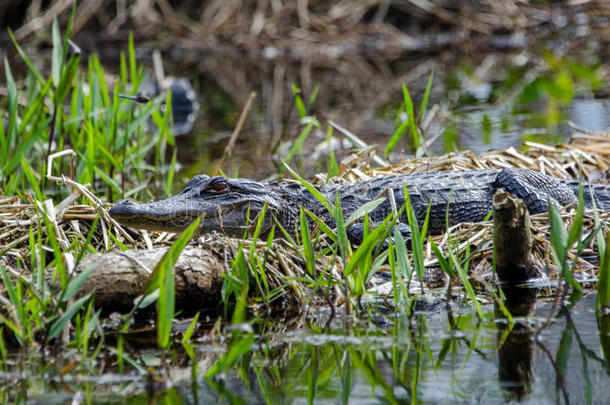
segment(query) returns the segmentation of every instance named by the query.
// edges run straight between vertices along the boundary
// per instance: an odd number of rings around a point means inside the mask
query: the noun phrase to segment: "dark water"
[[[291,330],[272,330],[256,337],[256,342],[249,351],[237,358],[233,367],[209,380],[202,377],[227,350],[225,344],[194,343],[196,361],[181,359],[179,345],[165,361],[155,349],[139,350],[140,362],[156,368],[155,377],[135,372],[123,376],[112,372],[87,374],[83,372],[57,376],[58,368],[47,365],[43,373],[35,375],[3,373],[0,377],[5,383],[13,380],[12,389],[24,383],[30,387],[28,397],[37,403],[61,403],[76,398],[88,398],[94,403],[120,402],[147,403],[152,399],[161,403],[205,404],[210,403],[300,403],[333,404],[345,402],[353,404],[418,403],[496,403],[519,402],[528,404],[582,403],[605,404],[610,396],[609,374],[610,368],[602,347],[609,347],[610,336],[600,337],[595,316],[595,294],[587,295],[572,305],[568,312],[555,311],[550,324],[543,328],[552,305],[549,301],[535,303],[536,290],[513,296],[515,314],[531,314],[528,319],[518,316],[512,329],[492,306],[485,307],[485,320],[479,323],[469,309],[420,313],[410,318],[398,315],[373,316],[372,321],[351,321],[339,316],[325,329],[322,322],[313,328],[305,326]],[[320,320],[329,314],[322,310],[321,316]]]
[[[279,368],[277,387],[270,392],[271,397],[260,393],[247,395],[257,402],[271,399],[271,403],[306,403],[312,382],[307,376],[317,361],[317,374],[315,403],[339,403],[343,397],[349,398],[349,403],[373,404],[377,403],[410,402],[414,399],[419,403],[501,403],[519,399],[526,404],[563,403],[566,395],[572,403],[585,403],[588,395],[593,403],[605,403],[610,394],[608,379],[609,368],[600,349],[600,341],[594,311],[595,295],[589,295],[579,301],[570,313],[571,321],[560,315],[554,318],[550,326],[543,330],[535,343],[534,331],[546,320],[551,305],[547,303],[534,313],[535,323],[515,326],[511,333],[503,332],[504,327],[491,319],[477,325],[471,314],[456,315],[455,321],[458,328],[449,328],[446,313],[420,314],[411,322],[398,318],[391,329],[372,329],[350,332],[342,328],[322,334],[300,332],[282,337],[292,345],[286,364]],[[566,374],[561,385],[553,363],[565,363]],[[493,308],[486,308],[487,315],[493,317]]]

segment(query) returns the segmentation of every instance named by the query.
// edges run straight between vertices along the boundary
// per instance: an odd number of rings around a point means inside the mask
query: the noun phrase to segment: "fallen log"
[[[114,251],[86,256],[79,265],[77,271],[82,271],[94,265],[94,269],[80,290],[85,293],[95,290],[95,303],[98,308],[111,311],[125,311],[133,308],[135,298],[144,293],[151,271],[169,248],[167,246],[145,250]],[[209,246],[203,246],[192,244],[186,246],[174,266],[176,304],[177,308],[196,310],[216,309],[220,300],[220,293],[223,281],[222,272],[230,269],[230,264],[225,264],[221,255]]]

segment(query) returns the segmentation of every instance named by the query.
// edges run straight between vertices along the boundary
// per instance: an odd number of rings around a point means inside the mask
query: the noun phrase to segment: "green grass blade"
[[[598,313],[601,313],[604,308],[610,309],[610,247],[610,231],[607,236],[606,242],[603,248],[598,244],[598,249],[600,249],[601,262],[598,277],[598,288],[596,300],[596,309]]]
[[[303,246],[303,250],[302,250],[305,260],[308,273],[312,276],[315,274],[314,263],[314,255],[311,241],[311,237],[305,213],[302,207],[300,207],[300,225],[301,235]]]
[[[468,275],[461,264],[459,262],[454,252],[453,251],[453,247],[450,246],[448,249],[449,258],[451,263],[453,267],[457,272],[468,295],[475,309],[477,315],[480,320],[484,320],[484,315],[481,307],[479,303],[475,292],[473,287],[469,280]]]
[[[23,115],[21,124],[18,131],[22,134],[26,134],[29,127],[35,127],[46,114],[46,107],[44,104],[45,99],[49,96],[50,90],[53,83],[50,77],[45,83],[40,90],[33,90],[29,93],[32,99],[28,101],[27,109]],[[9,101],[10,99],[10,91],[9,93]],[[30,133],[33,132],[30,128]]]
[[[395,228],[394,235],[396,260],[399,266],[397,266],[390,261],[391,274],[393,287],[395,298],[395,304],[396,308],[399,308],[399,312],[404,313],[408,306],[408,300],[409,294],[405,282],[411,278],[412,270],[408,257],[406,244],[402,234]],[[390,252],[388,258],[390,258],[394,255]],[[395,248],[390,244],[392,250]]]
[[[225,354],[209,369],[205,375],[205,378],[209,379],[224,370],[231,368],[235,363],[239,357],[247,353],[250,349],[255,341],[254,333],[246,333],[245,336],[240,336],[239,339],[235,339],[230,346]]]
[[[8,32],[10,37],[19,54],[26,64],[30,72],[35,76],[37,80],[40,84],[44,84],[45,81],[42,75],[36,68],[34,64],[31,60],[25,53],[16,40],[13,33],[9,27]]]
[[[66,325],[72,318],[83,306],[91,297],[94,294],[91,292],[86,295],[75,301],[73,305],[68,308],[60,318],[56,320],[50,329],[47,337],[47,341],[53,339],[63,330]]]
[[[19,325],[15,325],[15,331],[19,331],[19,338],[23,334],[22,328],[26,325],[22,324],[25,320],[25,316],[24,307],[22,303],[18,294],[9,278],[4,265],[0,262],[0,275],[1,275],[3,284],[10,301],[14,308],[18,319],[14,320],[19,322]]]
[[[308,210],[305,210],[305,211],[309,217],[313,219],[316,224],[324,234],[325,234],[334,242],[338,241],[337,240],[336,232],[331,229],[325,222],[312,212]]]
[[[558,265],[565,263],[567,251],[568,238],[568,234],[562,219],[556,207],[549,201],[548,213],[551,225],[551,243],[554,254],[555,253],[556,257],[559,262]]]
[[[197,324],[200,313],[201,312],[197,312],[183,336],[181,340],[183,344],[185,344],[189,342]]]
[[[175,300],[174,279],[173,268],[179,256],[184,249],[194,233],[197,229],[201,221],[201,217],[199,217],[185,229],[160,260],[155,267],[151,276],[152,282],[147,290],[151,288],[152,285],[156,285],[159,289],[159,298],[157,301],[157,332],[159,346],[165,348],[169,347],[169,340],[171,333],[174,314]]]
[[[21,167],[27,179],[34,191],[37,200],[43,202],[44,198],[40,189],[39,183],[34,175],[32,170],[30,166],[27,162],[25,156],[21,156]]]
[[[9,116],[8,127],[6,133],[2,138],[3,149],[0,153],[4,156],[4,162],[8,156],[9,149],[17,139],[18,106],[17,104],[18,98],[18,94],[16,86],[8,61],[5,56],[4,60],[7,90],[8,90],[8,110]]]
[[[124,85],[128,82],[127,71],[127,65],[124,52],[120,52],[120,59],[119,70],[120,74],[119,75],[120,79],[121,91],[122,91]]]
[[[70,15],[67,26],[65,31],[65,35],[63,47],[65,51],[64,56],[67,54],[67,50],[69,46],[68,40],[71,38],[71,35],[74,21],[77,3],[76,1],[73,1],[72,7]]]
[[[549,201],[549,215],[551,226],[551,244],[556,264],[561,270],[561,274],[567,284],[568,284],[576,291],[581,292],[583,291],[582,287],[573,276],[568,260],[568,251],[570,247],[570,235],[566,229],[562,219],[556,207]],[[578,238],[580,237],[581,230],[577,230],[573,237]]]
[[[306,180],[300,176],[292,169],[285,163],[283,163],[284,167],[318,200],[330,213],[335,213],[335,208],[318,189]]]
[[[383,220],[373,231],[366,235],[359,247],[354,253],[344,271],[345,276],[349,276],[364,258],[368,257],[370,258],[372,250],[378,243],[382,242],[380,237],[385,231],[390,221],[391,221],[394,216],[390,215]]]
[[[71,57],[65,69],[62,70],[61,76],[59,81],[54,95],[55,99],[55,105],[62,105],[72,85],[77,72],[80,61],[80,54],[75,56]]]
[[[0,161],[5,162],[8,160],[9,148],[8,143],[9,145],[9,141],[7,135],[4,129],[4,125],[0,125]],[[0,182],[1,180],[0,187],[5,186],[6,181],[7,179],[4,174],[5,172],[4,165],[0,165]]]
[[[285,159],[285,163],[283,164],[288,164],[296,153],[302,149],[302,145],[309,135],[314,124],[313,122],[309,122],[304,129],[303,129],[294,143]]]
[[[384,156],[388,157],[387,156],[394,148],[396,144],[404,133],[405,133],[409,125],[408,121],[406,120],[400,124],[394,132],[391,138],[386,146],[384,153]]]
[[[400,272],[401,278],[404,280],[411,280],[412,268],[408,258],[408,253],[406,243],[402,234],[396,229],[394,233],[394,237],[396,248],[396,254]]]
[[[354,223],[367,214],[369,214],[373,211],[387,199],[384,197],[378,198],[363,204],[354,211],[349,217],[346,221],[346,226],[349,226]]]
[[[570,354],[572,345],[573,337],[573,332],[572,327],[568,324],[564,329],[561,337],[559,345],[557,349],[555,360],[557,369],[561,376],[566,376],[567,372],[570,362]]]
[[[453,277],[454,275],[453,269],[452,269],[447,260],[440,249],[434,241],[431,241],[431,245],[437,259],[441,268],[449,277]]]
[[[433,80],[434,74],[434,65],[430,73],[427,84],[426,89],[423,96],[419,112],[418,122],[422,122],[425,116],[425,113],[430,92]]]
[[[96,173],[101,177],[104,182],[112,187],[116,192],[120,194],[121,192],[121,187],[116,183],[112,177],[111,177],[101,169],[97,167],[94,167],[93,169],[95,173]]]
[[[333,215],[335,219],[336,223],[337,241],[343,264],[343,268],[346,269],[347,265],[347,259],[350,253],[350,247],[347,236],[344,221],[343,213],[341,209],[341,203],[340,198],[338,192],[335,195],[335,203],[334,210],[330,211]],[[344,269],[344,274],[347,274],[345,270]]]
[[[165,196],[168,197],[171,195],[172,190],[172,186],[174,183],[175,172],[176,168],[177,154],[177,148],[173,148],[172,156],[169,167],[169,170],[167,174],[167,178],[165,184]]]
[[[79,290],[84,283],[96,267],[96,264],[92,264],[79,274],[74,279],[69,282],[63,294],[62,301],[67,301],[71,299]]]
[[[130,79],[132,83],[136,83],[138,75],[137,74],[137,67],[135,53],[135,48],[134,41],[133,32],[130,31],[128,41],[128,53],[129,63],[130,75]],[[132,90],[133,94],[137,93],[138,89],[135,86]]]
[[[92,66],[96,76],[100,91],[102,101],[101,105],[105,107],[110,106],[110,98],[106,82],[106,78],[98,58],[93,56],[92,61]]]
[[[53,45],[52,54],[52,76],[54,84],[57,87],[60,81],[60,77],[62,70],[64,59],[64,54],[62,41],[58,23],[56,16],[55,18],[54,16],[52,26],[52,41]]]
[[[292,91],[295,99],[294,100],[299,116],[300,119],[303,119],[306,115],[307,117],[307,111],[302,99],[299,93],[300,93],[300,89],[293,83],[291,87],[292,87]]]
[[[320,86],[318,83],[317,85],[315,85],[308,99],[308,103],[307,106],[308,110],[312,107],[316,100],[319,92]]]
[[[584,194],[582,181],[579,185],[578,200],[578,204],[576,210],[569,233],[568,238],[568,246],[572,246],[580,240],[583,232],[584,212]]]
[[[329,155],[327,159],[327,165],[328,179],[338,175],[339,171],[339,164],[338,164],[335,156],[334,149],[331,144],[332,135],[333,131],[333,127],[328,124],[326,138],[327,147]]]
[[[418,149],[420,145],[420,139],[415,124],[415,119],[414,108],[413,103],[408,90],[406,83],[403,82],[403,97],[405,104],[405,109],[408,116],[407,120],[410,132],[412,137],[414,149]]]
[[[414,265],[418,279],[423,282],[425,270],[424,262],[423,241],[425,237],[425,234],[421,234],[415,212],[411,204],[410,197],[406,186],[404,186],[405,204],[407,215],[408,224],[411,230],[411,241]],[[429,203],[426,217],[424,223],[424,228],[427,229],[427,225],[431,204]]]

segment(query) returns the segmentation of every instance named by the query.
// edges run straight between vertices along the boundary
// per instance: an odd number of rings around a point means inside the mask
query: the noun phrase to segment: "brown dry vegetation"
[[[408,159],[387,167],[371,167],[369,157],[375,154],[375,147],[370,147],[352,156],[341,164],[339,175],[328,180],[336,182],[365,180],[374,177],[395,174],[407,174],[415,171],[501,168],[509,166],[531,168],[559,177],[577,177],[579,172],[589,181],[606,182],[610,167],[610,133],[576,135],[571,143],[552,146],[529,143],[526,153],[511,149],[475,155],[467,151],[436,157]],[[110,242],[114,237],[130,246],[148,249],[166,246],[174,240],[173,234],[139,231],[125,231],[108,217],[105,206],[89,192],[65,178],[65,181],[75,193],[63,202],[54,206],[49,199],[46,209],[59,241],[65,248],[77,240],[84,241],[97,211],[103,215],[91,243],[99,251],[104,251],[114,244]],[[2,263],[18,275],[14,262],[28,263],[30,259],[28,241],[30,227],[41,222],[41,207],[13,198],[0,201],[0,249],[3,253]],[[270,257],[266,269],[271,287],[293,286],[287,290],[290,308],[299,308],[307,301],[323,299],[312,295],[306,284],[295,280],[308,278],[301,252],[284,241],[279,241],[270,249],[262,241],[256,244],[257,255]],[[484,284],[493,281],[491,265],[493,224],[489,222],[455,225],[447,234],[431,237],[446,253],[448,236],[456,243],[458,255],[463,258],[468,247],[471,253],[470,268],[474,279]],[[193,269],[191,264],[186,265],[188,272],[214,273],[214,279],[222,272],[230,272],[231,264],[241,250],[254,248],[247,243],[244,248],[239,241],[216,234],[211,238],[202,236],[192,248],[200,257],[209,257],[209,264],[199,262],[200,269]],[[533,249],[534,261],[549,269],[551,277],[555,277],[550,242],[550,225],[548,217],[546,213],[532,216],[534,242]],[[576,277],[582,282],[596,279],[598,268],[595,264],[597,252],[590,246],[582,255],[593,259],[594,264],[570,254],[570,259],[578,260]],[[102,306],[115,306],[119,298],[124,301],[141,293],[142,285],[142,281],[138,291],[128,291],[123,288],[119,297],[110,289],[102,291]],[[316,269],[329,269],[337,283],[341,280],[341,265],[339,260],[331,264],[328,257],[318,256]],[[142,278],[140,264],[124,259],[120,266],[115,263],[119,258],[114,255],[112,268],[135,272],[131,277]],[[441,287],[448,281],[441,271],[431,271],[426,280],[427,287]],[[101,263],[99,276],[108,275],[107,285],[115,285],[116,280],[104,258],[98,255],[93,262]],[[439,264],[430,247],[426,246],[426,266],[432,269]],[[592,232],[595,227],[593,214],[589,211],[584,220],[585,234]],[[568,228],[575,213],[574,207],[568,207],[561,212]],[[69,205],[80,194],[84,194],[93,206]],[[602,222],[610,222],[610,212],[600,212]],[[314,183],[326,181],[326,175],[320,174],[314,178]],[[96,278],[95,287],[104,289],[105,281]],[[337,304],[342,298],[339,289],[335,289],[334,296]],[[81,269],[90,265],[93,261],[88,259]],[[384,291],[384,286],[378,286],[379,291]],[[124,270],[130,266],[134,270]],[[73,258],[66,263],[75,262]]]

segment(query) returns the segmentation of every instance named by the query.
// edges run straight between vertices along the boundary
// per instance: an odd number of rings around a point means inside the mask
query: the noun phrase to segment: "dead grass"
[[[114,247],[113,238],[140,248],[168,245],[174,238],[173,234],[121,229],[107,214],[108,205],[101,202],[85,187],[64,178],[59,181],[72,189],[72,194],[58,205],[49,200],[44,202],[22,201],[15,197],[0,199],[0,250],[3,262],[9,267],[17,261],[28,264],[30,256],[28,241],[31,226],[44,233],[46,228],[42,225],[42,215],[47,215],[64,250],[75,241],[84,241],[94,219],[98,213],[102,216],[91,244],[99,252]],[[552,146],[529,143],[527,151],[521,152],[511,149],[475,155],[467,151],[440,156],[404,160],[394,165],[383,167],[371,167],[369,158],[375,148],[369,147],[351,156],[342,163],[339,175],[330,181],[337,182],[366,180],[372,177],[432,170],[491,169],[512,166],[536,169],[560,177],[575,177],[580,171],[589,180],[602,180],[610,165],[610,142],[607,133],[594,135],[580,134],[574,135],[571,142]],[[262,241],[255,244],[256,254],[260,257],[267,255],[268,259],[265,270],[272,287],[289,286],[294,299],[301,305],[316,297],[302,296],[311,292],[311,288],[300,281],[308,277],[301,253],[285,241],[276,241],[269,249]],[[472,254],[470,260],[471,276],[476,280],[487,283],[492,279],[491,267],[492,247],[492,223],[457,224],[444,235],[430,237],[446,252],[449,234],[454,242],[454,249],[460,257],[464,257],[467,246]],[[546,213],[532,216],[534,243],[533,251],[537,261],[552,270],[551,249],[549,239],[550,224]],[[215,234],[200,237],[197,243],[216,252],[229,265],[241,249],[248,256],[252,244],[241,245],[240,241]],[[597,271],[596,264],[570,256],[577,261],[577,276],[581,281],[595,280]],[[341,281],[339,260],[331,263],[328,257],[319,256],[315,267],[330,272],[330,279]],[[442,272],[431,271],[425,283],[430,287],[442,286],[446,281]],[[425,264],[432,270],[438,264],[429,243],[425,247]],[[584,219],[585,235],[594,229],[593,215],[589,212]],[[569,227],[575,211],[569,207],[561,213]],[[600,217],[606,224],[610,222],[610,212],[601,212]],[[592,245],[583,256],[598,257]],[[324,181],[324,175],[317,175],[313,182]],[[86,200],[86,204],[75,203],[81,196]],[[330,296],[340,299],[339,290]],[[73,260],[74,252],[65,252]]]

